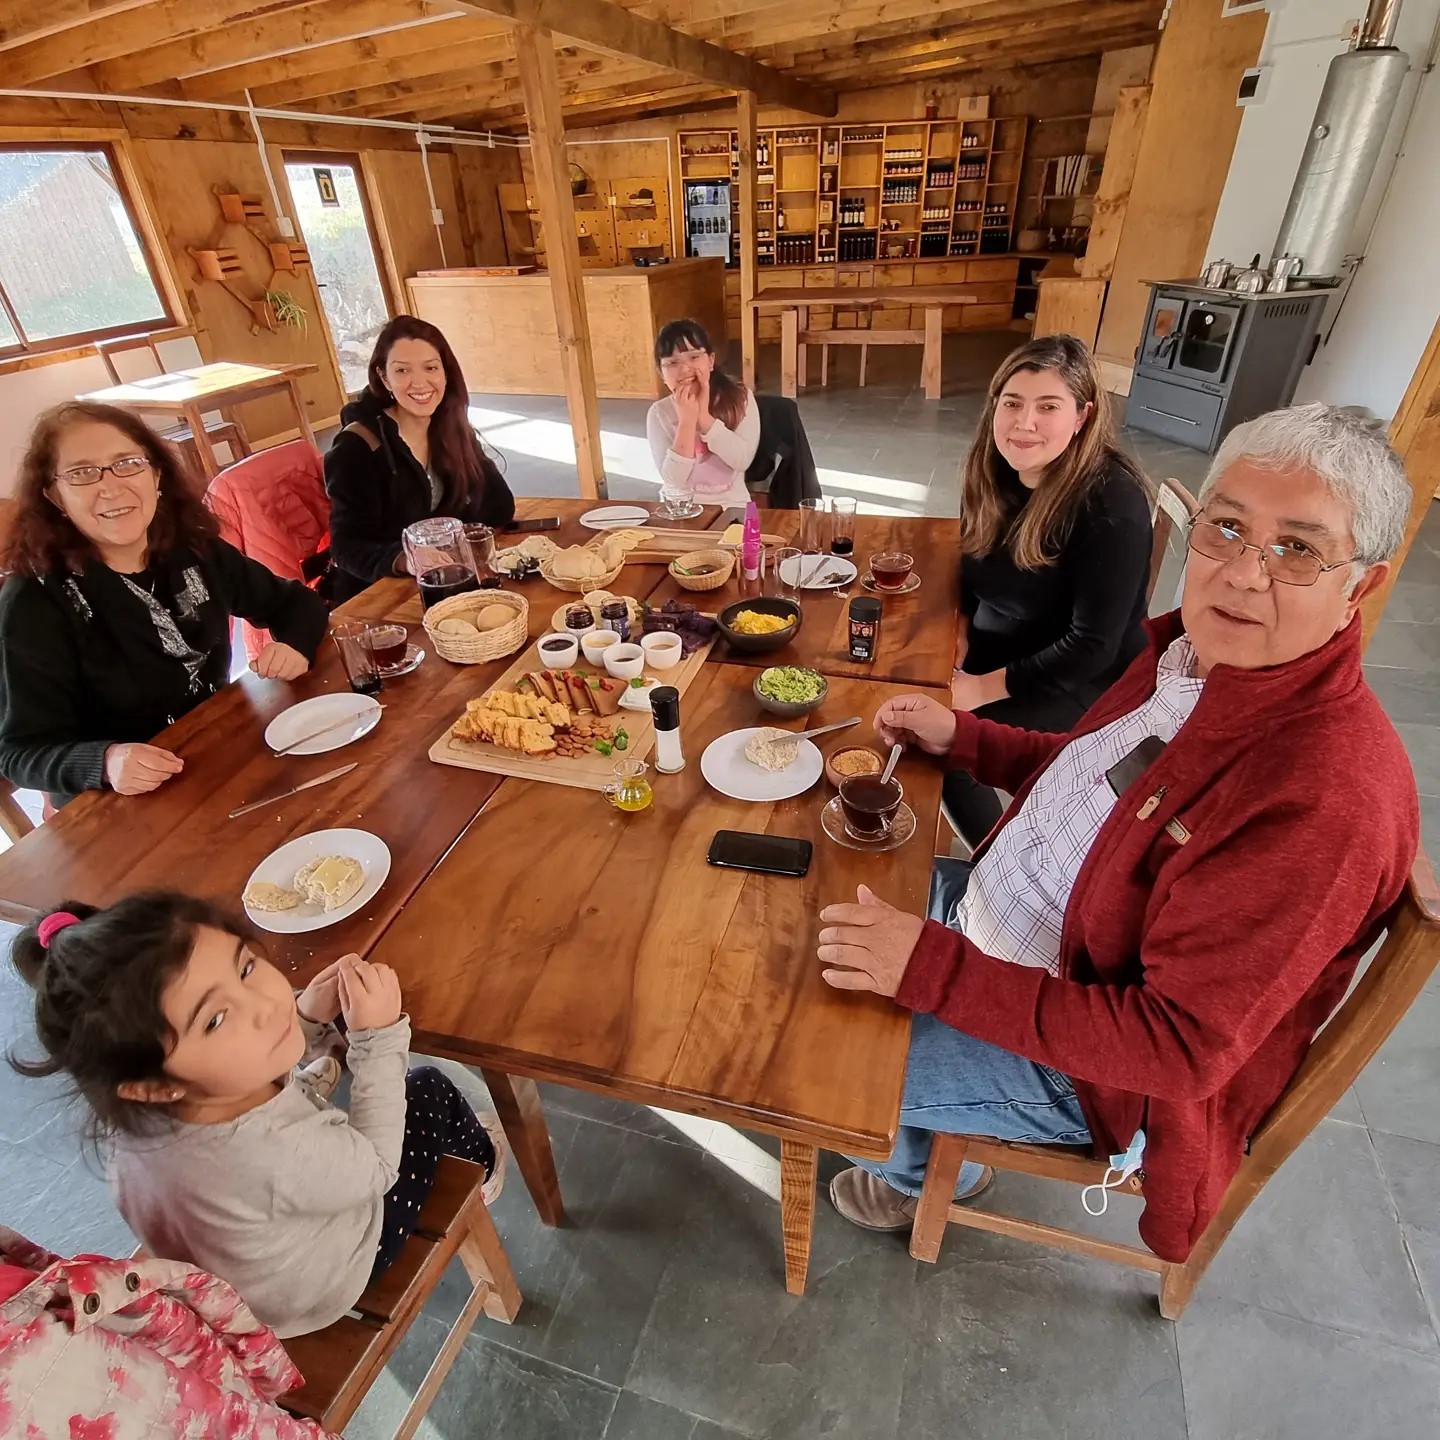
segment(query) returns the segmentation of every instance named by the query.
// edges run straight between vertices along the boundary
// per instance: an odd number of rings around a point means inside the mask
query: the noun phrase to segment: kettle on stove
[[[1269,293],[1284,293],[1289,290],[1291,280],[1300,274],[1303,267],[1303,258],[1286,253],[1273,262],[1273,273],[1266,288]]]
[[[1262,267],[1260,254],[1256,252],[1249,267],[1241,271],[1232,282],[1232,288],[1241,293],[1254,294],[1263,291],[1267,282],[1267,271]]]

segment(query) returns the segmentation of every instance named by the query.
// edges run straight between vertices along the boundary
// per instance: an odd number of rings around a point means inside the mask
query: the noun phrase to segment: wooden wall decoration
[[[272,296],[276,295],[276,277],[284,273],[293,274],[310,267],[310,258],[305,245],[272,239],[260,229],[261,223],[268,223],[268,214],[262,197],[217,189],[215,193],[221,220],[214,234],[214,243],[203,248],[187,247],[200,278],[220,285],[250,316],[251,332],[257,335],[262,328],[274,333],[278,323],[292,323],[282,309],[279,313]],[[221,245],[233,228],[239,228],[254,239],[269,260],[271,277],[258,297],[243,293],[239,283],[246,273],[237,249]],[[303,316],[305,312],[292,297],[293,311]]]

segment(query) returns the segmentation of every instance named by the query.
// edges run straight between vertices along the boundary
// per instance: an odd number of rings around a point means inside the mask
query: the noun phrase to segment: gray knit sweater
[[[108,1158],[109,1181],[120,1212],[151,1255],[192,1263],[232,1283],[257,1316],[283,1338],[325,1328],[349,1310],[363,1291],[374,1264],[382,1224],[383,1196],[397,1178],[404,1134],[409,1020],[404,1016],[384,1030],[350,1032],[348,1063],[353,1076],[348,1113],[320,1098],[298,1071],[291,1073],[279,1095],[237,1119],[223,1124],[173,1123],[158,1135],[119,1138]],[[318,1027],[306,1026],[312,1044]]]

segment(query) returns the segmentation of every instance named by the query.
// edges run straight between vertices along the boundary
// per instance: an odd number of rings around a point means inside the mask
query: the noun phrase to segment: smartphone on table
[[[527,533],[553,531],[559,528],[560,522],[559,517],[554,516],[529,519],[515,519],[503,526],[503,530],[508,533]]]
[[[743,869],[759,873],[785,876],[802,877],[808,872],[814,847],[809,840],[757,833],[723,830],[716,833],[707,855],[708,863],[717,867]]]

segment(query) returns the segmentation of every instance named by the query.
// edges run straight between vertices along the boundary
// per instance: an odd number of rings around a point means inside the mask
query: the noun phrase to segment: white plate
[[[643,525],[649,522],[651,515],[648,510],[635,506],[609,506],[591,510],[581,516],[579,523],[586,528],[594,530],[603,530]]]
[[[804,577],[804,589],[830,589],[850,584],[859,574],[855,564],[845,557],[830,555],[806,554],[801,556],[792,556],[781,562],[779,569],[780,580],[787,586],[796,587],[800,579]],[[821,584],[823,577],[831,577]]]
[[[282,750],[300,739],[332,724],[336,727],[291,751],[293,755],[315,755],[338,749],[368,734],[380,722],[382,707],[374,698],[351,693],[342,692],[315,697],[289,707],[274,719],[265,730],[263,740],[271,750]]]
[[[318,831],[299,837],[276,849],[255,868],[245,885],[264,881],[290,889],[296,872],[310,861],[326,855],[345,855],[358,861],[365,869],[365,879],[359,891],[346,904],[328,912],[309,902],[302,902],[296,909],[267,913],[244,906],[251,922],[272,933],[293,934],[326,928],[350,917],[373,899],[388,876],[392,862],[389,849],[379,837],[357,828],[337,828]]]
[[[784,770],[773,772],[764,770],[746,758],[744,753],[747,742],[761,729],[777,727],[749,727],[720,736],[707,747],[701,758],[701,774],[711,786],[728,797],[746,801],[771,802],[794,797],[809,789],[822,775],[824,766],[821,752],[810,740],[800,740],[796,760]]]
[[[642,675],[644,686],[638,689],[631,686],[628,682],[619,702],[620,708],[651,714],[650,692],[666,682],[649,675]]]

